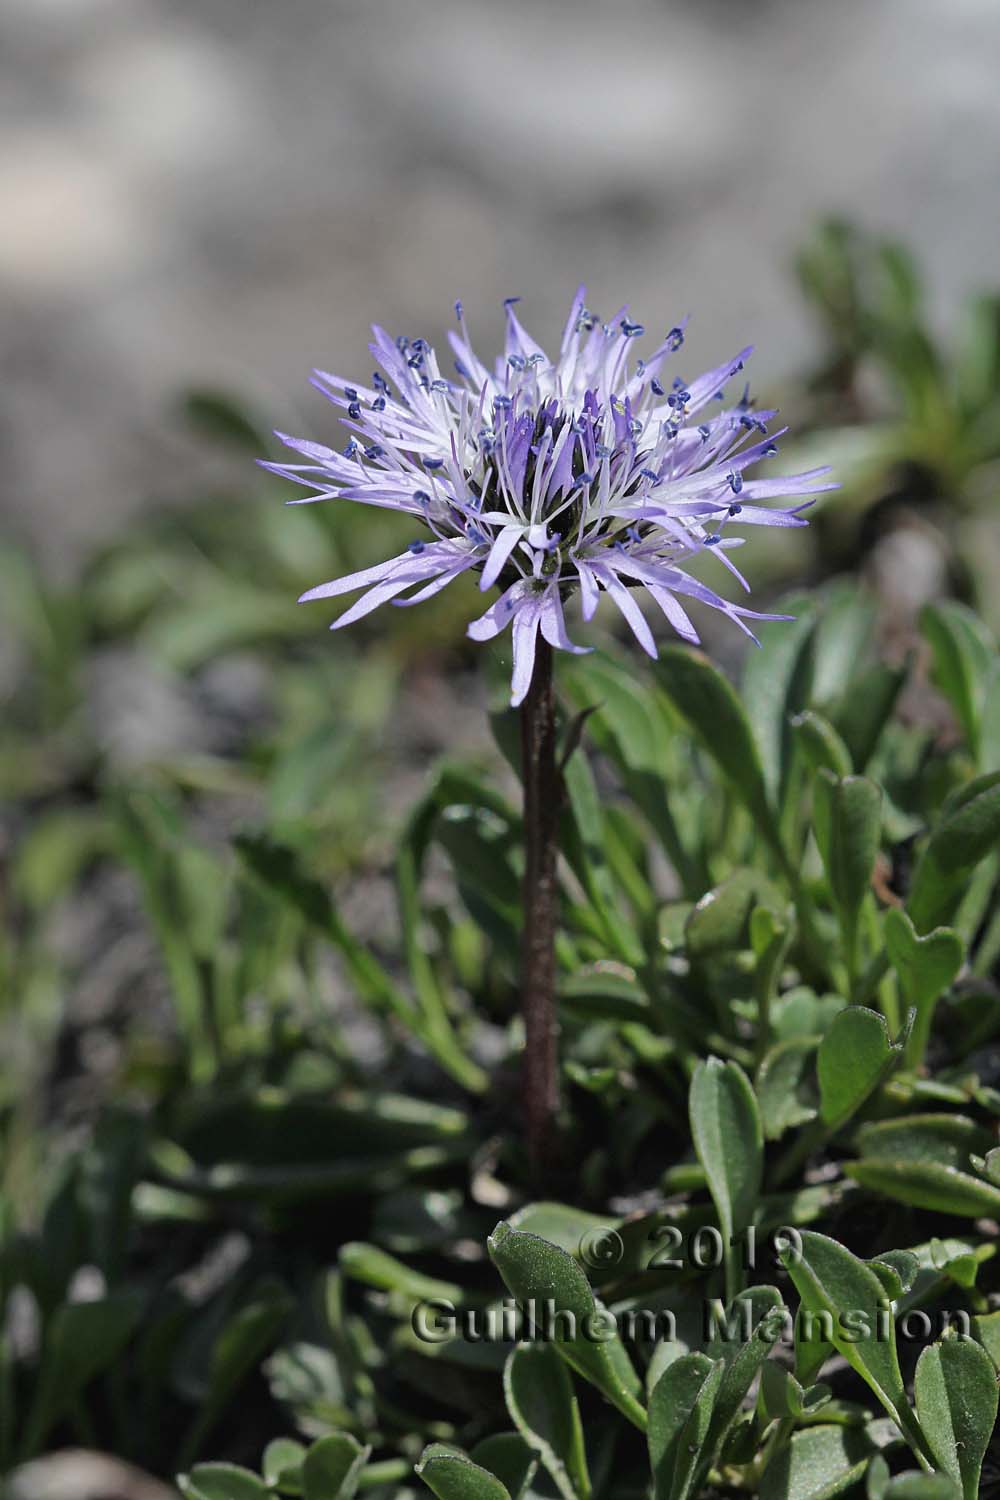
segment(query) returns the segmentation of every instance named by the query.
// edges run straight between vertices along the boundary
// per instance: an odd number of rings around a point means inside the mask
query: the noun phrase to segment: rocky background
[[[7,529],[38,546],[57,575],[132,513],[216,477],[221,459],[183,438],[172,404],[188,382],[221,384],[250,398],[268,421],[324,432],[328,417],[305,383],[311,365],[365,369],[368,321],[436,337],[460,294],[475,332],[488,341],[498,330],[502,297],[523,293],[531,322],[554,335],[576,282],[585,278],[599,310],[630,298],[636,315],[656,327],[695,314],[691,361],[718,359],[747,340],[758,342],[757,380],[780,376],[807,351],[811,330],[789,281],[789,257],[820,214],[836,211],[906,238],[928,269],[938,318],[945,322],[965,290],[994,280],[1000,246],[1000,95],[996,87],[1000,11],[993,0],[709,0],[696,6],[660,0],[505,0],[279,0],[5,0],[0,10],[0,228],[2,509]]]

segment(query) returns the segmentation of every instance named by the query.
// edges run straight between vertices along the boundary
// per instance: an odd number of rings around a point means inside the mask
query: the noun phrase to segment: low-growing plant
[[[389,711],[397,664],[363,705],[301,640],[252,756],[124,770],[71,734],[79,668],[49,641],[50,692],[20,702],[15,733],[51,712],[55,761],[26,767],[41,831],[16,847],[11,886],[21,922],[3,964],[34,1019],[37,1046],[4,1095],[7,1158],[0,1272],[6,1338],[0,1368],[0,1469],[68,1441],[109,1448],[178,1481],[190,1500],[438,1495],[443,1500],[668,1500],[739,1492],[781,1500],[843,1495],[968,1497],[995,1492],[1000,1088],[1000,674],[994,637],[971,610],[949,599],[929,605],[903,647],[866,589],[845,578],[780,601],[736,687],[707,655],[678,644],[643,671],[605,634],[594,654],[566,656],[525,719],[528,757],[513,714],[492,715],[495,749],[440,760],[404,817],[380,811],[372,845],[364,747]],[[126,868],[141,910],[162,1019],[121,1024],[112,1104],[86,1102],[87,1145],[38,1129],[36,1085],[61,1037],[59,967],[49,953],[50,906],[89,873]],[[525,894],[537,895],[540,818],[548,863],[546,983],[560,1023],[529,1161],[523,1142]],[[153,636],[212,654],[155,588],[143,608]],[[379,863],[377,924],[352,899],[356,875]],[[46,774],[75,786],[74,800],[47,808]],[[316,712],[317,684],[338,693],[336,723]]]

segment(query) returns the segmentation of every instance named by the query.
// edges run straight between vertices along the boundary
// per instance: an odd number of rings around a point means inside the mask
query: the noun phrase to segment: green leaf
[[[514,1212],[507,1221],[513,1229],[533,1234],[579,1259],[585,1253],[589,1269],[599,1269],[602,1257],[602,1239],[608,1240],[603,1249],[609,1268],[614,1268],[617,1242],[616,1227],[621,1221],[610,1215],[599,1215],[561,1203],[542,1200],[528,1203]]]
[[[648,1439],[655,1500],[685,1500],[692,1492],[699,1467],[723,1370],[722,1361],[713,1361],[698,1352],[681,1356],[669,1365],[654,1387],[650,1397]]]
[[[870,1462],[866,1475],[865,1494],[868,1500],[907,1500],[961,1500],[958,1489],[947,1475],[911,1470],[890,1478],[889,1463],[878,1453]]]
[[[180,1464],[184,1468],[200,1449],[205,1437],[231,1403],[242,1382],[258,1367],[265,1354],[274,1346],[291,1310],[292,1302],[280,1284],[266,1280],[259,1287],[254,1298],[238,1309],[225,1325],[212,1346],[208,1390],[197,1415],[186,1435],[181,1451]]]
[[[182,415],[195,431],[211,440],[213,447],[226,443],[253,457],[260,458],[265,456],[271,447],[271,439],[266,427],[257,423],[240,399],[225,391],[204,387],[188,389],[182,396],[180,408]]]
[[[866,1477],[866,1494],[869,1500],[960,1500],[960,1492],[952,1480],[945,1474],[909,1470],[890,1477],[888,1465],[880,1453],[871,1460]]]
[[[972,780],[950,796],[944,804],[941,816],[918,862],[906,907],[917,931],[923,934],[949,921],[956,911],[965,892],[967,877],[976,864],[995,847],[1000,839],[1000,769]]]
[[[271,1441],[264,1450],[261,1466],[264,1479],[269,1487],[279,1489],[286,1493],[302,1494],[301,1468],[307,1450],[304,1444],[288,1438],[279,1438]]]
[[[723,1372],[715,1400],[705,1453],[714,1459],[738,1416],[743,1401],[761,1370],[771,1350],[786,1327],[787,1310],[779,1292],[774,1287],[762,1285],[750,1288],[733,1301],[719,1320],[714,1322],[713,1334],[706,1347],[707,1357],[722,1362]]]
[[[921,1268],[920,1261],[916,1255],[906,1250],[885,1251],[866,1262],[879,1278],[893,1301],[898,1301],[911,1289]]]
[[[368,946],[352,936],[325,887],[304,869],[297,851],[262,834],[246,834],[236,837],[235,848],[255,877],[283,898],[311,926],[323,934],[339,952],[350,977],[361,997],[375,1009],[394,1015],[419,1038],[445,1069],[466,1087],[481,1088],[486,1080],[479,1069],[466,1058],[446,1022],[430,1023],[373,956]]]
[[[956,978],[964,959],[964,946],[957,933],[947,928],[938,928],[921,938],[906,912],[893,907],[886,914],[884,928],[886,947],[890,961],[897,975],[904,1004],[917,1010],[914,1026],[907,1048],[907,1063],[918,1068],[923,1061],[932,1027],[934,1011],[938,1000]]]
[[[727,1297],[731,1300],[737,1289],[733,1242],[751,1222],[760,1196],[763,1170],[763,1134],[758,1106],[750,1082],[738,1064],[712,1057],[699,1063],[692,1078],[689,1095],[689,1116],[696,1153],[705,1173],[716,1210],[726,1251]]]
[[[870,884],[879,845],[882,797],[881,789],[865,777],[850,776],[838,780],[827,771],[820,771],[815,778],[813,789],[814,828],[839,918],[849,965],[855,965],[858,917]]]
[[[304,1500],[351,1500],[357,1489],[359,1477],[371,1452],[370,1447],[363,1446],[348,1432],[336,1432],[323,1437],[309,1447],[302,1465],[302,1472]]]
[[[840,698],[856,675],[858,667],[875,634],[876,615],[874,598],[870,592],[857,587],[853,582],[832,585],[827,593],[816,631],[814,649],[813,697],[817,704],[824,705]]]
[[[458,1450],[439,1443],[434,1443],[425,1448],[415,1471],[440,1500],[512,1500],[506,1487],[492,1472],[471,1461],[469,1457]]]
[[[998,1376],[1000,1375],[1000,1311],[978,1315],[973,1321],[974,1335],[990,1357]]]
[[[823,1424],[807,1428],[793,1435],[787,1447],[779,1451],[768,1465],[760,1485],[759,1500],[829,1500],[849,1489],[863,1474],[873,1451],[872,1445],[863,1433],[854,1428]]]
[[[849,751],[854,769],[858,772],[863,771],[874,753],[907,677],[907,666],[896,668],[879,663],[853,677],[837,707],[830,712],[830,719]]]
[[[362,1242],[349,1242],[341,1246],[338,1265],[346,1276],[381,1290],[398,1293],[412,1302],[442,1299],[457,1303],[463,1301],[463,1291],[460,1285],[427,1276],[414,1270],[376,1246]]]
[[[699,865],[681,839],[671,811],[667,770],[670,764],[668,736],[677,716],[661,694],[650,692],[648,684],[637,679],[632,666],[599,652],[562,663],[562,682],[578,708],[595,708],[588,725],[591,737],[619,769],[630,797],[654,830],[680,878],[684,891],[705,888]]]
[[[925,1348],[918,1361],[913,1383],[917,1417],[936,1463],[961,1486],[963,1500],[977,1500],[982,1463],[996,1421],[998,1409],[997,1381],[993,1365],[985,1350],[971,1339],[951,1338]]]
[[[579,849],[579,858],[571,861],[604,928],[612,951],[626,963],[639,966],[643,961],[643,950],[631,926],[623,917],[616,887],[606,855],[607,839],[602,803],[593,773],[586,755],[579,753],[572,756],[564,769],[563,778]]]
[[[895,1117],[866,1124],[858,1131],[857,1142],[863,1156],[935,1164],[964,1169],[968,1166],[971,1155],[986,1148],[991,1138],[990,1133],[970,1118],[956,1113],[926,1113]]]
[[[782,905],[781,895],[770,881],[757,870],[737,869],[715,888],[707,892],[692,909],[685,923],[685,947],[692,958],[701,958],[745,948],[749,942],[749,923],[751,913],[758,902],[778,911]]]
[[[897,1355],[891,1301],[876,1273],[835,1240],[814,1231],[801,1230],[796,1245],[782,1250],[781,1257],[802,1299],[803,1309],[820,1316],[823,1340],[832,1344],[873,1390],[914,1450],[924,1456],[925,1446],[908,1405]]]
[[[990,671],[996,656],[996,644],[976,615],[957,601],[947,600],[926,605],[920,614],[920,629],[931,648],[933,656],[933,680],[953,709],[973,758],[979,759],[982,713]]]
[[[775,820],[768,798],[764,770],[758,745],[742,704],[731,684],[703,654],[686,648],[669,647],[661,652],[656,668],[657,681],[699,737],[751,814],[763,837],[776,849],[782,848]]]
[[[538,1455],[565,1500],[586,1500],[591,1490],[579,1409],[566,1364],[550,1344],[521,1344],[510,1353],[504,1371],[504,1390],[508,1412],[522,1437]]]
[[[831,1132],[839,1130],[882,1082],[902,1055],[902,1045],[891,1041],[886,1021],[879,1013],[862,1006],[852,1006],[838,1012],[819,1047],[817,1057],[817,1071],[822,1119]]]
[[[630,1420],[643,1431],[646,1427],[646,1413],[639,1401],[641,1385],[622,1344],[610,1314],[596,1302],[587,1278],[575,1260],[566,1252],[532,1234],[518,1231],[501,1221],[488,1240],[489,1254],[512,1295],[522,1307],[535,1299],[538,1305],[551,1306],[556,1317],[555,1328],[558,1335],[563,1331],[558,1315],[566,1312],[567,1336],[554,1338],[552,1345],[571,1367],[595,1385]]]
[[[926,1162],[901,1161],[890,1158],[865,1157],[861,1160],[844,1163],[843,1170],[853,1180],[873,1191],[896,1201],[933,1212],[972,1218],[988,1215],[994,1217],[1000,1214],[1000,1189],[954,1168]]]
[[[791,721],[791,727],[797,742],[801,748],[809,765],[816,771],[825,769],[838,777],[846,777],[851,773],[852,767],[851,755],[843,740],[830,722],[816,711],[808,710],[795,716]]]
[[[40,1450],[52,1428],[78,1400],[90,1382],[113,1365],[122,1353],[138,1327],[142,1313],[142,1300],[137,1294],[129,1292],[90,1302],[62,1303],[52,1316],[47,1333],[43,1362],[35,1384],[34,1398],[24,1424],[22,1453],[27,1456]]]
[[[761,1371],[761,1395],[767,1415],[771,1418],[799,1418],[813,1415],[829,1403],[832,1393],[827,1385],[816,1385],[804,1389],[791,1371],[777,1361],[767,1360]]]
[[[178,1475],[178,1484],[183,1495],[189,1500],[268,1500],[268,1489],[262,1479],[251,1471],[234,1464],[222,1462],[213,1462],[196,1465],[188,1475]]]
[[[816,1115],[815,1090],[812,1083],[813,1059],[821,1039],[819,1035],[791,1037],[778,1043],[765,1054],[756,1077],[755,1086],[765,1138],[776,1141],[789,1129],[814,1119]]]
[[[748,654],[744,667],[741,692],[750,725],[759,747],[766,788],[772,804],[780,802],[789,771],[792,744],[790,718],[805,706],[808,700],[812,674],[811,645],[815,622],[815,604],[809,596],[796,596],[781,600],[781,612],[795,615],[794,620],[762,624],[759,631],[762,649]]]
[[[519,1433],[510,1432],[494,1434],[480,1441],[471,1451],[469,1456],[472,1461],[496,1476],[506,1487],[513,1500],[518,1500],[530,1487],[538,1467],[538,1458]],[[555,1363],[562,1367],[561,1363],[556,1356]]]

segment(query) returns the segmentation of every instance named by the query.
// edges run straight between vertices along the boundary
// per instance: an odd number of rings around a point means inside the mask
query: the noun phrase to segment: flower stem
[[[558,1023],[555,999],[555,941],[558,904],[557,885],[558,821],[562,784],[557,762],[552,647],[539,637],[531,683],[521,709],[521,725],[525,863],[523,891],[522,1001],[525,1035],[523,1066],[523,1101],[529,1166],[537,1187],[549,1176],[555,1159],[556,1121],[559,1104],[558,1067]]]

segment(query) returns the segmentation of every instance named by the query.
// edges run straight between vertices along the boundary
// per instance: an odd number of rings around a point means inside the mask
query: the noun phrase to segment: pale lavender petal
[[[487,557],[480,581],[480,590],[485,591],[495,583],[524,532],[523,526],[516,525],[503,528],[495,539]]]
[[[610,565],[602,564],[592,569],[627,622],[640,645],[645,652],[655,659],[657,655],[657,649],[650,628],[631,591],[623,585]]]
[[[698,633],[686,612],[680,604],[668,590],[656,584],[646,584],[647,591],[659,606],[679,636],[693,644],[698,644],[700,639]]]
[[[510,624],[516,610],[533,588],[529,580],[519,580],[513,584],[479,617],[468,625],[466,633],[470,638],[480,641],[492,639]]]
[[[796,475],[745,481],[742,493],[749,499],[761,499],[806,494],[816,494],[834,490],[840,487],[837,482],[817,483],[817,479],[830,472],[829,467],[822,467]]]
[[[539,596],[534,595],[515,610],[512,628],[513,669],[511,688],[511,707],[518,707],[527,695],[533,674],[540,610]]]
[[[568,638],[558,584],[550,585],[542,599],[540,622],[541,632],[546,641],[555,648],[578,654],[586,654],[594,648],[578,646]]]
[[[322,598],[335,597],[378,582],[386,577],[399,566],[410,561],[412,555],[408,552],[388,560],[313,588],[301,595],[298,602],[307,602]]]
[[[577,571],[581,587],[581,607],[584,620],[589,622],[596,611],[599,600],[599,588],[593,572],[589,566],[583,560],[578,558],[576,562]]]

